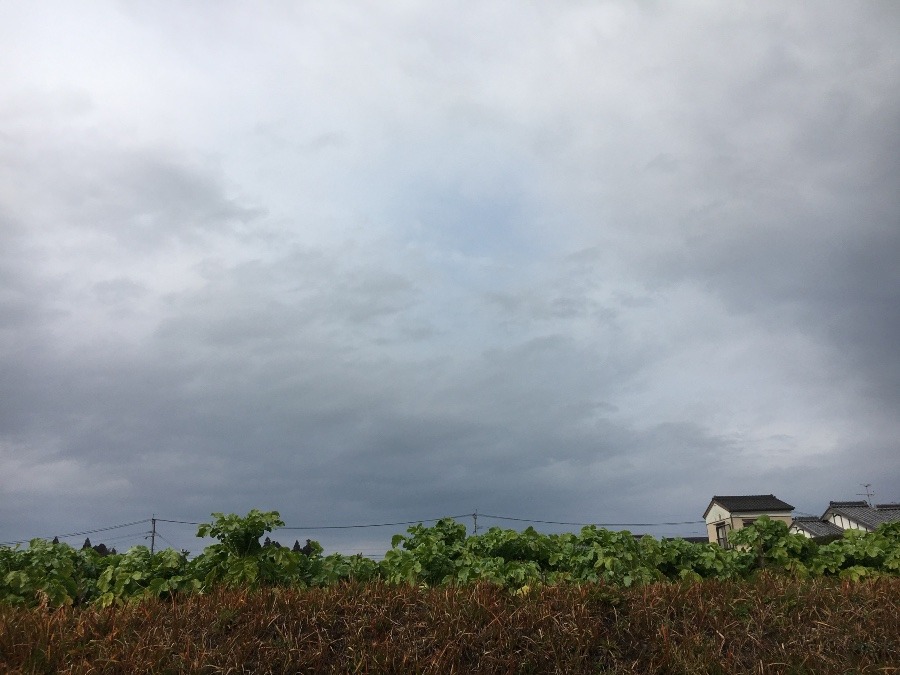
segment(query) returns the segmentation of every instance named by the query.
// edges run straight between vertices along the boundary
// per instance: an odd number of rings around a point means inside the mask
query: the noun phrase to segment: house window
[[[754,524],[756,521],[756,519],[743,519],[743,527],[747,527]]]
[[[727,527],[726,523],[716,524],[716,539],[719,546],[723,548],[728,548],[727,535]]]

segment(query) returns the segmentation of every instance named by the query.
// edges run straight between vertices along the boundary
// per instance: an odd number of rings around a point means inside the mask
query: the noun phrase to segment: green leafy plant
[[[0,579],[2,583],[0,595],[7,602],[13,604],[33,604],[42,600],[52,605],[71,605],[78,597],[79,587],[76,574],[78,558],[78,551],[65,544],[55,544],[39,539],[33,539],[26,550],[8,549],[0,556]]]
[[[772,519],[767,516],[762,516],[749,526],[729,534],[729,542],[735,546],[736,555],[746,554],[750,556],[750,567],[790,572],[801,576],[807,575],[809,567],[816,555],[818,547],[812,540],[801,535],[789,533],[789,528],[784,522]]]
[[[795,576],[836,576],[853,581],[876,576],[900,576],[900,523],[883,524],[873,533],[855,531],[824,545],[788,532],[786,524],[763,517],[729,537],[734,547],[727,550],[713,544],[693,544],[680,539],[656,539],[589,526],[579,532],[546,535],[529,528],[521,532],[494,527],[476,536],[467,536],[465,525],[445,518],[428,527],[418,524],[395,536],[383,560],[376,562],[363,556],[325,555],[320,544],[311,541],[294,551],[271,542],[260,545],[262,535],[284,525],[278,512],[253,510],[246,515],[214,513],[212,522],[200,525],[197,534],[218,540],[192,560],[170,548],[151,555],[146,546],[137,546],[122,554],[102,555],[90,547],[77,550],[65,544],[33,540],[27,548],[0,547],[0,603],[8,605],[76,605],[94,603],[103,606],[227,587],[252,589],[262,587],[298,588],[331,586],[349,581],[376,582],[422,587],[490,582],[525,596],[538,586],[595,583],[626,587],[663,581],[742,580],[761,572]]]
[[[281,576],[289,580],[294,575],[298,556],[285,548],[264,548],[259,540],[265,533],[284,525],[277,511],[264,512],[254,508],[244,517],[233,514],[213,513],[214,522],[201,524],[198,529],[197,537],[214,537],[220,542],[206,548],[192,563],[192,569],[204,589],[209,589],[220,583],[233,587],[242,586],[253,588],[263,584],[276,583]]]
[[[202,524],[198,527],[197,537],[212,537],[219,540],[221,547],[230,555],[241,557],[255,555],[263,548],[259,540],[264,534],[285,525],[277,511],[263,512],[253,508],[247,515],[242,517],[234,514],[213,513],[214,522]]]

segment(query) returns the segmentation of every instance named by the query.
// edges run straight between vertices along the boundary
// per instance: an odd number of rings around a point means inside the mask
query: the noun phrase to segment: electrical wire
[[[285,526],[273,528],[273,531],[282,530],[290,530],[294,531],[311,530],[352,529],[393,526],[416,524],[426,522],[434,522],[443,518],[430,518],[426,519],[420,519],[398,522],[367,524],[333,525],[289,526]],[[205,523],[190,521],[156,518],[156,522],[160,522],[191,525],[200,525]],[[454,519],[470,517],[471,513],[452,516],[445,516],[445,518],[450,518]]]
[[[693,525],[706,522],[701,520],[648,523],[596,523],[531,519],[487,514],[478,512],[443,517],[456,520],[464,518],[477,517],[488,519],[538,524],[573,526],[626,527],[647,527]],[[334,525],[285,526],[276,528],[272,531],[309,531],[357,529],[413,525],[428,522],[435,522],[443,518],[427,518],[414,520],[378,523]],[[65,534],[56,536],[61,539],[98,533],[151,522],[153,519],[148,518],[137,521]],[[203,522],[161,518],[155,518],[156,522],[197,526]],[[2,543],[1,546],[10,546],[27,543],[30,538]],[[137,533],[129,536],[139,536],[146,533]]]
[[[137,539],[146,538],[151,535],[151,531],[143,531],[141,532],[131,533],[119,535],[111,537],[103,537],[104,543],[112,541],[119,541],[125,539]]]
[[[447,516],[439,518],[420,519],[400,522],[369,524],[347,525],[313,526],[297,527],[286,527],[273,528],[276,530],[326,530],[366,528],[417,524],[425,522],[435,522],[444,518],[457,519],[471,516],[471,514],[461,514],[463,515]]]
[[[683,521],[671,522],[649,523],[590,523],[542,520],[510,517],[485,514],[478,512],[477,517],[501,520],[544,524],[582,526],[619,527],[633,526],[634,527],[648,527],[698,524],[706,521]]]
[[[163,535],[158,531],[157,530],[156,535],[156,536],[169,544],[172,549],[176,548],[176,546],[173,542]]]
[[[144,519],[138,521],[88,530],[60,535],[55,535],[55,537],[61,539],[92,534],[136,525],[150,522],[151,519]],[[21,539],[23,540],[12,541],[3,543],[4,546],[27,543],[32,539]],[[48,539],[51,537],[33,537],[32,538]]]

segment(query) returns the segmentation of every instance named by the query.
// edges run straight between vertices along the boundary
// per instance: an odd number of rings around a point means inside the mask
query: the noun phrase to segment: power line
[[[478,517],[521,522],[560,525],[585,526],[593,525],[600,526],[639,526],[644,527],[701,524],[706,522],[702,520],[662,522],[654,523],[612,523],[556,521],[520,518],[485,514],[477,511]],[[276,528],[272,531],[283,530],[319,530],[368,528],[417,524],[425,522],[435,522],[443,518],[428,518],[397,522],[366,524],[331,525],[285,526]],[[157,522],[162,522],[191,525],[198,525],[205,524],[200,522],[157,518]],[[477,514],[468,513],[464,514],[442,517],[454,519],[471,518]]]
[[[272,530],[297,531],[342,530],[414,525],[427,522],[435,522],[444,518],[457,519],[482,517],[497,520],[541,524],[571,526],[628,527],[648,527],[704,524],[702,520],[647,523],[593,523],[532,519],[486,514],[477,512],[443,517],[391,522],[338,525],[313,525],[277,527]],[[158,518],[148,518],[132,522],[64,534],[55,536],[61,539],[70,537],[83,536],[148,523],[152,521],[197,526],[205,522]],[[29,539],[21,539],[0,544],[6,546],[28,543]],[[31,537],[35,538],[50,538],[48,537]],[[144,534],[139,532],[137,536]]]
[[[540,520],[491,515],[479,513],[480,517],[502,520],[532,523],[560,525],[583,526],[618,527],[632,526],[635,527],[647,527],[698,524],[706,521],[684,521],[649,523],[590,523]]]
[[[173,549],[177,546],[170,540],[158,531],[157,530],[156,535],[158,537],[169,544]]]
[[[143,519],[137,521],[82,531],[65,534],[55,535],[58,538],[66,538],[87,535],[136,525],[150,522],[150,519]],[[2,545],[6,546],[26,543],[35,538],[48,539],[51,537],[32,537],[31,539],[27,539],[5,542]]]
[[[274,528],[273,531],[280,530],[318,530],[341,529],[353,529],[392,526],[416,524],[426,522],[434,522],[446,518],[458,519],[463,518],[470,517],[472,514],[460,514],[462,515],[446,516],[437,518],[419,519],[407,521],[385,523],[363,524],[335,525],[286,526]],[[157,522],[161,522],[190,525],[200,525],[205,523],[190,521],[156,518]]]
[[[146,539],[146,537],[150,535],[150,531],[140,531],[142,532],[130,533],[124,534],[111,537],[103,537],[103,543],[114,541],[119,541],[125,539]]]
[[[447,516],[440,518],[419,519],[410,521],[370,524],[362,524],[342,525],[287,527],[289,526],[274,528],[276,530],[327,530],[367,528],[406,525],[412,525],[427,522],[434,522],[445,518],[456,519],[470,517],[472,514],[461,514],[463,515]]]

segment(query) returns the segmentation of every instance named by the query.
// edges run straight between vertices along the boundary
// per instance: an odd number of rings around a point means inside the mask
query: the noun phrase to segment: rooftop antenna
[[[875,494],[874,490],[870,490],[872,484],[866,483],[868,484],[859,484],[864,488],[865,492],[863,493],[857,493],[857,496],[867,496],[867,502],[871,508],[872,504],[872,498]]]

